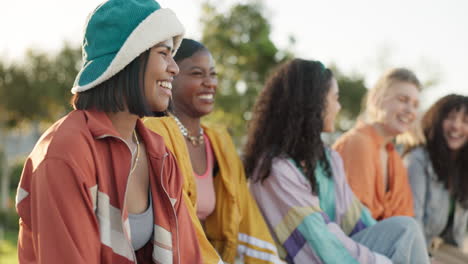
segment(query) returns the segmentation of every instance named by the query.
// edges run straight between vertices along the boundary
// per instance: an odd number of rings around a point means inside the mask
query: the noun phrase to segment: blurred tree
[[[245,121],[250,119],[250,111],[257,95],[263,86],[269,72],[280,63],[292,57],[291,52],[279,49],[270,38],[271,27],[268,21],[261,11],[265,9],[261,2],[238,3],[230,7],[227,12],[221,12],[211,1],[205,1],[202,6],[201,22],[202,26],[202,41],[210,50],[216,62],[219,79],[216,110],[208,117],[209,121],[222,123],[228,126],[233,134],[235,142],[239,144],[246,131]],[[294,44],[294,39],[290,37],[290,45]]]
[[[360,75],[356,74],[352,75],[346,75],[338,69],[336,65],[332,64],[329,68],[333,71],[334,75],[337,80],[340,91],[339,92],[339,100],[342,107],[337,119],[337,130],[342,132],[347,130],[351,128],[354,124],[356,120],[361,112],[362,101],[367,91],[365,84],[364,77]]]
[[[8,161],[18,154],[13,145],[10,149],[5,149],[6,144],[10,133],[14,133],[13,129],[24,123],[30,124],[35,137],[39,137],[39,123],[44,121],[49,122],[54,120],[63,115],[71,109],[69,102],[71,86],[77,73],[81,57],[80,49],[71,46],[65,43],[64,47],[53,57],[47,53],[30,50],[26,52],[23,63],[14,63],[8,66],[0,60],[0,155],[0,163],[2,168],[0,176],[0,211],[11,210],[9,200],[10,173],[11,169]]]
[[[294,57],[290,49],[280,50],[270,38],[271,28],[269,22],[262,12],[265,8],[260,1],[256,1],[236,4],[230,7],[227,12],[221,12],[211,1],[205,1],[202,7],[201,21],[203,30],[202,41],[210,50],[215,60],[219,78],[217,101],[215,111],[207,118],[208,122],[222,123],[229,127],[238,146],[246,132],[245,122],[250,119],[252,107],[259,92],[263,86],[269,73],[279,64]],[[357,75],[349,76],[342,73],[335,65],[330,66],[334,72],[340,87],[340,101],[342,105],[342,110],[338,119],[338,129],[342,131],[349,129],[360,112],[361,100],[367,90],[364,83],[364,77]],[[289,40],[290,48],[296,43],[294,37],[290,35]]]
[[[7,67],[0,63],[0,107],[5,114],[1,120],[4,122],[6,128],[14,127],[23,121],[50,121],[55,119],[70,109],[69,105],[70,91],[72,84],[77,73],[81,54],[79,48],[72,48],[67,43],[57,55],[52,57],[46,53],[29,50],[26,54],[23,64],[13,64]]]

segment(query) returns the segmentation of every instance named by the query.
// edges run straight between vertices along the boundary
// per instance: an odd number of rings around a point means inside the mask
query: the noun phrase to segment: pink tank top
[[[216,203],[215,191],[213,181],[213,177],[214,157],[212,149],[209,138],[204,133],[205,148],[207,159],[206,172],[202,175],[198,175],[194,172],[197,188],[197,215],[200,220],[204,220],[214,211]]]

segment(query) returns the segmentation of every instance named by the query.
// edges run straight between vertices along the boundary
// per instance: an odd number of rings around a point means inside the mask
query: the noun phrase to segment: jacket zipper
[[[135,264],[138,264],[135,252],[130,240],[129,235],[125,228],[123,218],[123,213],[122,211],[121,220],[122,224],[121,222],[122,229],[125,235],[125,237],[129,246],[131,250],[134,261]],[[132,152],[129,145],[128,145],[126,141],[119,137],[118,137],[111,135],[103,135],[99,137],[96,139],[101,139],[107,137],[111,137],[122,141],[127,147],[129,151],[131,156],[132,156]],[[128,177],[127,178],[127,182],[124,195],[123,209],[126,208],[126,196],[128,188],[129,182],[131,176],[129,171]],[[130,163],[130,169],[132,166],[133,160],[131,158]]]
[[[168,198],[171,205],[171,208],[173,212],[175,219],[176,224],[177,246],[177,251],[178,263],[180,264],[180,251],[179,238],[178,221],[176,212],[173,205],[172,206],[171,198],[165,188],[163,182],[163,172],[164,168],[165,160],[168,155],[168,153],[165,153],[163,157],[161,169],[161,185],[163,190]],[[179,202],[178,200],[177,202]]]

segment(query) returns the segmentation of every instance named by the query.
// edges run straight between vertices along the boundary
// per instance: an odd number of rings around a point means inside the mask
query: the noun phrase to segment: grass
[[[17,233],[12,231],[7,230],[5,233],[5,240],[0,240],[0,263],[5,264],[18,264],[17,251]]]

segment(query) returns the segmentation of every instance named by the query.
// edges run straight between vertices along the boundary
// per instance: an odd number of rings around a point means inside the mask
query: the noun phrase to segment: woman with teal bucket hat
[[[16,205],[20,218],[20,227],[18,247],[20,263],[74,264],[111,263],[115,264],[140,263],[202,263],[202,258],[193,226],[182,197],[183,179],[176,164],[175,159],[165,146],[161,137],[145,128],[139,119],[144,116],[163,115],[171,98],[172,80],[179,70],[172,57],[178,48],[185,29],[171,10],[162,8],[155,0],[109,0],[98,6],[88,17],[85,27],[82,50],[83,54],[83,65],[72,88],[74,110],[51,126],[42,136],[26,161],[17,193]]]

